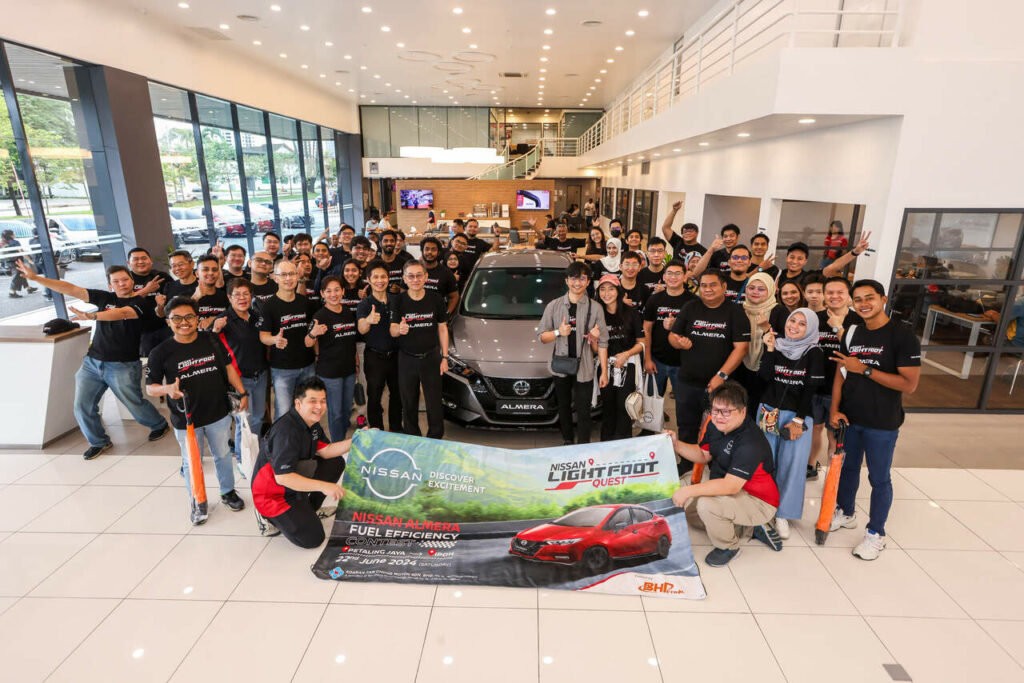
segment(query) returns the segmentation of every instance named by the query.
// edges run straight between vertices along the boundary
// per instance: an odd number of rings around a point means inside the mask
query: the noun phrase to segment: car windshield
[[[32,226],[18,222],[12,222],[10,223],[0,223],[0,231],[9,229],[12,230],[16,239],[35,238],[35,231]]]
[[[477,269],[472,275],[466,287],[462,311],[465,315],[483,318],[521,319],[540,319],[546,304],[565,293],[565,272],[562,268],[521,268],[499,268]]]
[[[565,515],[557,519],[553,520],[552,524],[570,527],[596,527],[606,518],[609,513],[609,508],[596,508],[592,507],[579,509]]]
[[[96,231],[96,226],[95,219],[91,216],[64,216],[60,219],[69,231]]]

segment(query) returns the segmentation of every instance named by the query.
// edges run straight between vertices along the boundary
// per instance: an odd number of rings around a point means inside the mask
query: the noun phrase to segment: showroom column
[[[763,232],[769,237],[770,243],[776,248],[769,251],[774,254],[779,245],[777,244],[781,218],[782,199],[762,198],[760,206],[758,232]],[[749,243],[749,237],[746,242]]]
[[[123,242],[124,255],[136,245],[148,249],[160,268],[166,268],[168,248],[174,244],[147,78],[114,68],[97,66],[89,69],[105,154],[109,169],[112,199]]]

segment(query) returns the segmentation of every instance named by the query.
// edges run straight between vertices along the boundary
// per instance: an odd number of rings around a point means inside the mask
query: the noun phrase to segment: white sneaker
[[[865,535],[860,544],[853,549],[852,554],[864,560],[870,561],[877,559],[880,553],[885,547],[885,537],[879,535],[867,529]]]
[[[785,519],[781,519],[775,518],[774,523],[775,529],[779,536],[784,540],[789,539],[790,535],[790,528],[789,521]]]
[[[830,527],[830,531],[835,531],[841,528],[855,529],[857,525],[856,515],[845,515],[840,508],[836,507]]]

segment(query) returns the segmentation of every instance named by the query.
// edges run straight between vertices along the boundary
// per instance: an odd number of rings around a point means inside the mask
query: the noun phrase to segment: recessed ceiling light
[[[378,74],[374,74],[373,77],[375,79],[379,79],[382,77]]]
[[[660,153],[654,153],[654,155],[652,156],[659,157],[662,155]]]
[[[605,74],[607,73],[607,69],[601,69],[598,73]]]
[[[375,99],[371,99],[370,101],[371,103],[375,103],[376,101]]]
[[[541,57],[540,60],[541,62],[545,62],[549,61],[547,57]]]
[[[365,6],[360,9],[364,13],[370,13],[372,12],[372,8],[367,6]]]
[[[550,16],[556,14],[556,10],[553,8],[548,8],[545,13]]]
[[[709,146],[709,143],[707,142],[699,142],[698,145],[704,147]]]
[[[547,28],[542,32],[546,35],[552,35],[553,33],[553,29],[549,28]]]
[[[643,155],[639,155],[638,159],[643,159],[646,157]]]
[[[478,45],[476,44],[471,44],[469,45],[470,49],[477,49],[478,47]]]
[[[452,9],[453,13],[458,15],[463,13],[463,9],[459,7],[456,7]]]
[[[540,71],[542,73],[546,73],[547,71],[547,69],[545,68],[541,68]]]
[[[546,77],[542,77],[544,76],[540,77],[539,78],[540,81],[545,81],[546,79]]]
[[[491,94],[495,94],[496,92],[495,90],[491,90],[490,92]]]
[[[300,30],[304,31],[308,31],[310,30],[310,26],[308,25],[300,25]]]
[[[418,101],[414,100],[413,99],[412,104],[416,104],[417,102]]]
[[[359,96],[360,98],[364,98],[367,96],[364,94],[360,94]]]
[[[595,82],[599,83],[602,82],[602,79],[599,78],[595,78],[594,81]]]
[[[638,11],[638,16],[641,17],[645,17],[649,16],[649,11],[647,10],[642,10]]]
[[[221,30],[229,30],[230,26],[229,25],[225,23],[222,23],[218,25]]]
[[[498,96],[494,96],[492,99],[496,101],[500,98],[496,97]]]
[[[448,99],[453,100],[454,98],[454,96],[449,95]]]
[[[283,59],[288,57],[287,53],[279,53],[279,57]]]
[[[816,119],[812,118],[804,118],[798,120],[798,123],[803,124],[812,124],[816,122]]]
[[[253,39],[252,44],[258,46],[262,44],[260,40],[254,40]]]
[[[462,33],[467,34],[471,33],[471,28],[469,27],[465,27],[463,28],[462,29]]]
[[[340,81],[336,81],[335,84],[337,86],[341,86],[341,82]]]
[[[396,44],[396,47],[400,48],[404,48],[405,46],[405,44],[401,42],[400,42]]]
[[[746,137],[750,137],[750,133],[744,132],[742,132],[737,134],[737,137],[746,138]]]
[[[326,78],[326,74],[324,73],[322,73],[318,75],[320,76],[318,77],[322,78]]]
[[[384,25],[380,27],[380,30],[383,32],[390,32],[390,30],[391,30],[389,26]]]
[[[269,6],[271,10],[276,12],[280,12],[282,9],[280,5],[276,4],[273,4]]]
[[[589,86],[590,91],[591,90],[595,90],[596,88],[596,86]]]
[[[402,92],[401,89],[395,89],[396,94],[397,93],[401,93]]]
[[[404,94],[404,98],[408,99],[410,97],[407,93],[405,96]]]
[[[352,59],[352,55],[348,54],[347,54],[342,57],[346,60],[350,60]]]
[[[621,46],[616,46],[615,49],[617,51],[622,51],[625,49]]]
[[[325,41],[324,45],[327,47],[333,47],[334,43],[331,41]]]
[[[353,93],[355,92],[354,89],[351,88],[349,89],[348,90],[349,93]]]
[[[178,2],[177,6],[182,9],[187,9],[190,7],[189,3],[185,2]]]
[[[679,148],[673,148],[673,150],[672,151],[677,153],[683,151]]]
[[[609,58],[605,61],[608,63],[614,63],[614,59],[613,58]]]
[[[443,93],[446,94],[450,91],[447,90],[443,90]]]
[[[542,89],[546,86],[543,84],[539,84],[538,87],[540,89]]]
[[[626,36],[631,36],[635,35],[635,31],[633,30],[627,30],[625,33]]]
[[[306,64],[302,64],[301,67],[303,69],[308,69],[308,65]]]
[[[367,70],[367,67],[364,65],[359,66],[360,70]]]
[[[391,83],[387,82],[383,85],[385,85],[385,87],[390,87],[391,85]]]

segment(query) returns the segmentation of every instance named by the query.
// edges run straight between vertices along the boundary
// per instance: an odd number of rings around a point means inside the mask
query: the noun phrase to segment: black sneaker
[[[244,509],[245,503],[238,495],[235,490],[229,492],[221,495],[221,501],[233,511],[239,511]]]
[[[34,293],[38,291],[38,288],[34,287],[27,287],[26,290],[29,293]]]
[[[808,481],[813,480],[817,480],[819,475],[820,465],[818,462],[813,465],[807,465],[806,478]]]
[[[774,551],[781,551],[783,547],[783,542],[777,531],[773,527],[766,525],[761,525],[753,527],[753,538],[765,544]]]
[[[261,537],[274,537],[280,535],[281,531],[268,519],[262,516],[258,511],[254,509],[254,512]]]
[[[83,455],[84,460],[91,460],[112,448],[112,442],[107,442],[106,444],[99,446],[91,446]]]
[[[711,567],[722,567],[726,565],[735,557],[740,553],[739,548],[730,550],[714,548],[705,558],[706,564]]]
[[[169,430],[169,425],[165,423],[165,425],[158,429],[152,430],[148,436],[148,441],[151,442],[157,441],[167,434]]]
[[[21,295],[13,291],[9,291],[9,297],[12,298],[23,298]]]

